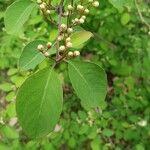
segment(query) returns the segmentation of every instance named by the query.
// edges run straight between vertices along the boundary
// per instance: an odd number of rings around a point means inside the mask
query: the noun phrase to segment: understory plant
[[[82,107],[86,110],[99,109],[106,96],[107,86],[107,78],[104,70],[99,65],[89,61],[84,61],[79,58],[81,49],[85,44],[93,35],[92,33],[83,29],[82,24],[86,23],[90,9],[99,6],[99,2],[94,0],[69,0],[71,1],[63,0],[37,0],[37,2],[26,0],[18,0],[8,7],[5,16],[5,25],[7,33],[14,35],[19,35],[24,25],[33,11],[38,9],[40,13],[38,14],[43,16],[43,21],[46,21],[51,28],[55,28],[57,32],[57,37],[53,40],[47,41],[39,39],[32,41],[25,46],[20,57],[18,66],[20,71],[32,71],[32,75],[29,76],[19,89],[16,100],[16,110],[20,125],[25,133],[31,138],[38,138],[46,135],[53,130],[59,120],[63,105],[63,87],[61,77],[57,69],[61,63],[67,63],[68,67],[68,74],[73,88],[76,94],[80,99]],[[43,69],[34,69],[45,60],[49,61],[49,66]]]

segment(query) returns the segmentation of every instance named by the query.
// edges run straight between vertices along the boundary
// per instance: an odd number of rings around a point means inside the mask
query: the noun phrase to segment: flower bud
[[[44,10],[46,8],[44,3],[40,4],[40,9]]]
[[[68,5],[68,10],[72,11],[73,10],[73,6],[72,5]]]
[[[40,4],[42,3],[42,0],[37,0],[37,3]]]
[[[50,49],[52,45],[52,43],[50,42],[47,43],[47,48]]]
[[[68,54],[69,57],[73,57],[74,55],[75,54],[71,51],[69,51]]]
[[[75,23],[79,23],[79,19],[77,18],[74,19]]]
[[[73,31],[73,29],[72,28],[68,28],[67,31],[68,33],[72,33]]]
[[[75,57],[80,56],[80,52],[78,51],[74,51],[74,55]]]
[[[66,48],[63,44],[62,46],[59,47],[59,52],[64,52]]]
[[[89,14],[89,9],[85,9],[84,12],[85,14]]]
[[[66,45],[67,48],[71,48],[72,47],[72,43],[71,42],[67,42]]]
[[[81,18],[80,20],[79,18],[79,21],[82,25],[85,21],[85,20]]]
[[[49,14],[52,12],[50,10],[46,10],[46,14],[50,15]]]
[[[82,11],[84,10],[84,7],[81,5],[77,5],[77,10]]]
[[[41,44],[39,44],[37,48],[39,51],[43,51],[44,50],[44,46]]]
[[[62,41],[64,37],[63,35],[59,35],[57,39],[59,40],[57,41]]]
[[[91,4],[95,7],[98,7],[99,6],[99,2],[97,1],[95,1]]]
[[[45,52],[44,55],[45,57],[49,57],[51,55],[47,52]]]
[[[86,16],[81,16],[81,18],[85,20],[86,18]]]
[[[64,12],[63,14],[66,18],[69,14],[68,10],[67,12]]]
[[[61,31],[66,31],[67,29],[67,25],[63,24],[61,24],[60,29],[61,27]]]
[[[66,42],[70,42],[71,40],[71,38],[69,36],[67,39],[66,37]]]

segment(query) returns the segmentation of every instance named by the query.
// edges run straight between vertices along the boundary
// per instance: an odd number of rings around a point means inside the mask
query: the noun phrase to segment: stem
[[[59,15],[58,20],[58,32],[59,30],[58,36],[59,36],[61,32],[60,28],[62,21],[63,8],[64,0],[61,0],[61,1],[58,7],[58,11]],[[59,42],[57,39],[57,43],[56,48],[57,49],[56,56],[56,64],[59,59],[60,59],[59,50]]]
[[[139,16],[142,22],[150,29],[150,24],[144,19],[142,14],[140,10],[138,5],[137,0],[135,0],[135,5],[137,9]]]

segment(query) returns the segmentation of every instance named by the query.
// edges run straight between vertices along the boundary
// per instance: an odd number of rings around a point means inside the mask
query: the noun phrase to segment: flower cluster
[[[90,11],[89,9],[91,6],[96,7],[100,6],[99,5],[99,2],[94,0],[88,0],[88,3],[81,2],[78,5],[73,3],[68,5],[69,6],[64,6],[64,4],[56,6],[52,6],[51,2],[47,3],[43,0],[37,0],[37,2],[39,5],[40,9],[43,13],[44,14],[49,15],[51,14],[51,10],[53,10],[60,16],[57,18],[62,17],[66,17],[66,23],[62,23],[62,19],[60,19],[61,21],[52,20],[52,17],[50,21],[57,22],[59,22],[55,25],[58,27],[59,33],[57,39],[53,42],[58,44],[54,45],[56,46],[57,52],[56,57],[67,58],[71,58],[76,57],[80,55],[80,52],[75,50],[76,51],[72,51],[73,47],[71,36],[74,31],[74,27],[75,27],[84,23],[85,23],[87,16],[88,15]],[[44,55],[49,57],[47,52],[43,51],[44,47],[44,45],[42,48],[42,45],[39,45],[38,48]],[[62,8],[61,11],[60,13],[60,8]]]
[[[37,50],[39,50],[45,57],[49,57],[50,55],[48,51],[52,46],[52,43],[50,42],[49,41],[46,45],[40,44],[37,46]]]
[[[50,15],[51,13],[51,9],[53,9],[53,7],[42,0],[37,0],[37,2],[39,5],[41,12],[43,12],[44,15]]]

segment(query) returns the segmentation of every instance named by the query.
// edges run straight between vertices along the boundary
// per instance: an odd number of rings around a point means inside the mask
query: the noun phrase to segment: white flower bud
[[[86,18],[86,16],[82,16],[81,18],[85,20]]]
[[[80,56],[80,52],[78,51],[74,51],[74,55],[75,57]]]
[[[67,39],[66,37],[66,42],[70,42],[71,40],[71,38],[69,36]]]
[[[63,35],[59,35],[57,39],[59,40],[57,41],[62,41],[64,37]]]
[[[82,5],[77,5],[77,10],[82,11],[84,8]]]
[[[37,48],[39,51],[43,51],[44,50],[44,46],[41,44],[39,44]]]
[[[68,54],[69,57],[73,57],[74,55],[75,54],[71,51],[69,51]]]
[[[37,0],[38,5],[39,4],[42,3],[42,0]]]
[[[77,18],[74,19],[75,23],[79,23],[79,19]]]
[[[67,29],[67,25],[63,24],[62,23],[60,27],[62,31],[66,31]]]
[[[65,11],[63,15],[67,17],[69,14],[68,10],[66,13]]]
[[[43,2],[40,6],[40,10],[41,8],[42,10],[46,8],[44,3]]]
[[[72,47],[72,43],[71,42],[67,42],[66,45],[67,48],[71,48]]]
[[[89,14],[89,9],[86,9],[84,10],[85,14]]]
[[[149,30],[148,35],[150,35],[150,31]]]
[[[47,52],[45,52],[44,55],[45,57],[49,57],[51,55]]]
[[[59,47],[59,51],[61,52],[65,51],[66,47],[62,45],[62,46]]]
[[[79,18],[79,21],[82,25],[85,21],[85,20],[81,18],[80,20]]]
[[[99,6],[99,2],[97,1],[95,1],[91,4],[95,7],[98,7]]]
[[[73,10],[73,6],[72,5],[68,5],[68,10],[71,10],[69,11]]]
[[[47,46],[48,49],[51,48],[52,44],[53,43],[49,42],[48,41]]]
[[[46,10],[46,14],[50,14],[52,12],[50,10]]]
[[[147,125],[147,120],[142,120],[137,123],[137,124],[142,127],[148,126]]]
[[[67,31],[68,33],[72,33],[73,31],[73,29],[72,28],[68,28]]]

